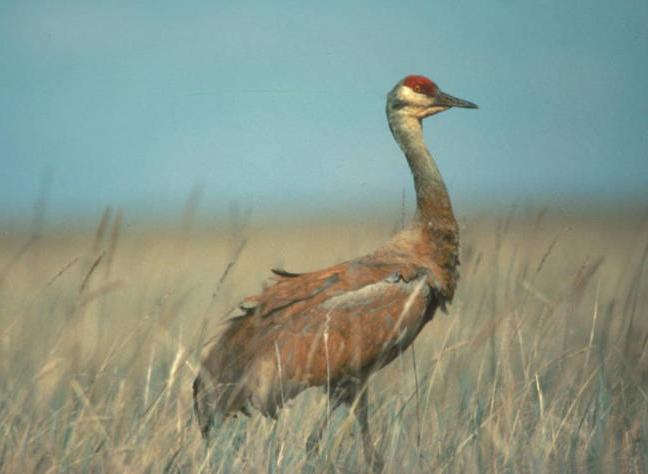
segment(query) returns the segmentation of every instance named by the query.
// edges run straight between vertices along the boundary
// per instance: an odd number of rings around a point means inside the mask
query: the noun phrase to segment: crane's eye
[[[413,90],[417,93],[421,93],[422,91],[422,86],[419,84],[415,84]]]

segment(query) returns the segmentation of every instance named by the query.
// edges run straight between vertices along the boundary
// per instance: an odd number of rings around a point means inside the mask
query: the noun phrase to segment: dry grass
[[[319,459],[307,459],[303,447],[314,421],[326,408],[326,399],[316,390],[307,391],[283,410],[277,423],[256,415],[246,420],[232,420],[220,431],[214,447],[206,453],[193,419],[190,388],[197,364],[197,348],[214,332],[228,310],[245,294],[258,290],[272,265],[299,271],[318,268],[370,250],[389,236],[394,222],[382,224],[359,218],[355,223],[252,227],[228,226],[223,230],[192,232],[187,218],[179,231],[130,232],[119,215],[105,214],[95,233],[5,233],[0,241],[0,466],[1,472],[322,472],[362,472],[365,468],[357,427],[341,410],[330,424]],[[463,224],[463,258],[461,287],[448,315],[439,314],[406,353],[371,381],[371,428],[390,472],[644,472],[648,467],[648,353],[645,323],[648,319],[647,221],[637,218],[559,218],[519,213],[503,218],[471,218]]]

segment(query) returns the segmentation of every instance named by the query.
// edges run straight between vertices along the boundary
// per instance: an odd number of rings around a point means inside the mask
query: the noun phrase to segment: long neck
[[[388,120],[390,128],[395,139],[403,151],[409,164],[414,180],[417,206],[415,220],[429,228],[436,228],[456,231],[457,225],[453,212],[449,195],[439,170],[424,142],[421,120],[412,116],[396,112],[388,111]]]

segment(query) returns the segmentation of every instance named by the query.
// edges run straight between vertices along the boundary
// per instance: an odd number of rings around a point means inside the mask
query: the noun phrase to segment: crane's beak
[[[435,97],[435,105],[439,105],[447,107],[454,107],[476,109],[479,107],[472,102],[457,98],[441,91],[438,91]]]

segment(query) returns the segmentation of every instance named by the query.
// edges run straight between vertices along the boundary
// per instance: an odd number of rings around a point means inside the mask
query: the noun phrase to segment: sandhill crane
[[[368,400],[366,383],[370,374],[395,359],[416,337],[438,308],[442,310],[452,300],[458,277],[458,229],[447,190],[440,173],[424,142],[421,120],[452,107],[477,108],[475,104],[443,93],[434,82],[422,76],[412,75],[401,80],[388,94],[386,109],[390,130],[405,155],[413,175],[416,195],[416,214],[410,224],[373,253],[316,272],[300,273],[273,269],[275,282],[260,294],[246,298],[240,305],[242,314],[229,320],[222,334],[208,350],[194,384],[194,406],[202,434],[207,439],[211,427],[227,416],[239,413],[249,414],[252,407],[269,417],[276,417],[279,408],[306,388],[320,386],[326,389],[330,397],[332,410],[343,404],[349,405],[360,425],[366,461],[376,470],[382,470],[382,459],[373,447],[368,424]],[[307,443],[309,449],[317,447],[325,421],[316,425]]]

